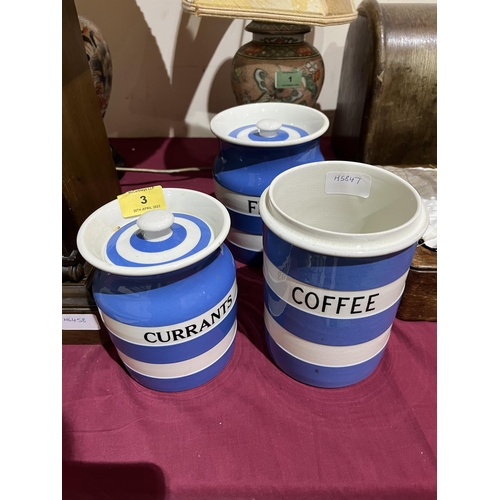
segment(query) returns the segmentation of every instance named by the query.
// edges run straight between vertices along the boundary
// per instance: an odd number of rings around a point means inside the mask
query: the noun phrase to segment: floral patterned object
[[[305,34],[310,31],[310,27],[306,25],[271,23],[252,21],[245,29],[253,34],[253,40],[240,48],[233,58],[231,76],[232,89],[238,104],[276,101],[301,104],[312,107],[315,105],[324,81],[324,64],[320,53],[311,45],[305,41]],[[283,87],[278,77],[283,74],[301,74],[292,84]]]
[[[110,96],[112,84],[112,65],[110,51],[99,28],[91,21],[84,17],[79,15],[78,17],[84,45],[96,93],[97,94],[102,117],[105,115],[107,108]]]

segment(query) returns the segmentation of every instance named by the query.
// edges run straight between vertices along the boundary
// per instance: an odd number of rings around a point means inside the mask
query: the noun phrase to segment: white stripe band
[[[260,197],[257,197],[248,195],[244,195],[227,189],[215,181],[214,180],[215,192],[215,197],[228,208],[237,212],[250,216],[256,216],[260,217],[259,204]]]
[[[263,244],[262,235],[256,235],[237,230],[238,229],[231,228],[227,237],[228,241],[235,245],[245,249],[257,252],[263,252]]]
[[[373,340],[360,344],[348,346],[331,346],[309,342],[290,333],[279,325],[265,309],[264,314],[264,318],[266,327],[273,340],[285,351],[289,354],[305,362],[321,366],[330,367],[335,367],[355,365],[368,360],[376,355],[384,348],[388,341],[392,326],[379,336]]]
[[[210,366],[223,356],[230,347],[236,335],[237,327],[237,322],[235,321],[234,325],[226,336],[213,348],[198,356],[184,361],[174,363],[160,364],[149,363],[138,361],[126,355],[117,349],[119,355],[124,364],[133,370],[145,376],[159,378],[176,378],[188,376],[198,372]]]
[[[168,344],[177,345],[199,337],[207,333],[222,322],[236,304],[237,292],[237,282],[235,280],[230,290],[219,303],[203,314],[184,322],[166,326],[140,327],[125,324],[111,318],[101,311],[100,312],[102,320],[111,333],[124,340],[139,345],[145,345],[149,346],[153,345],[151,341],[156,337],[147,334],[150,332],[172,332],[176,331],[180,333]],[[221,316],[218,319],[215,315]],[[196,328],[191,328],[194,324]]]
[[[347,319],[353,319],[371,316],[377,314],[393,305],[400,297],[404,289],[407,275],[409,271],[390,284],[375,289],[356,291],[341,291],[315,287],[294,279],[278,269],[268,258],[264,252],[263,263],[263,271],[266,282],[274,293],[289,305],[313,315],[330,318]]]

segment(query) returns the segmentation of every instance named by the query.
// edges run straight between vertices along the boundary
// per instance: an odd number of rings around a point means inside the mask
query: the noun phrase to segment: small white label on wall
[[[325,189],[325,194],[342,194],[353,195],[365,198],[369,197],[371,186],[371,176],[354,172],[329,172],[326,174]]]
[[[100,325],[96,316],[92,314],[62,314],[62,330],[100,330]]]

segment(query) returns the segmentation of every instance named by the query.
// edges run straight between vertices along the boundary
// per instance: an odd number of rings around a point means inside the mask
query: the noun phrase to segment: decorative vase
[[[91,21],[80,15],[78,17],[84,46],[94,86],[99,102],[102,117],[104,117],[106,112],[110,96],[112,85],[112,68],[111,55],[107,44],[99,28]]]
[[[80,15],[78,17],[84,46],[95,91],[98,98],[99,105],[102,118],[105,116],[110,98],[112,86],[112,79],[113,75],[111,55],[107,44],[99,28],[92,21]],[[112,144],[110,144],[111,153],[116,167],[126,167],[125,160]],[[119,178],[123,177],[124,171],[117,171]]]
[[[232,89],[238,104],[275,101],[300,104],[313,107],[320,93],[324,79],[324,64],[321,56],[317,49],[305,41],[305,34],[310,32],[310,27],[302,24],[291,24],[253,21],[244,29],[254,34],[252,41],[242,46],[233,57],[231,76]]]

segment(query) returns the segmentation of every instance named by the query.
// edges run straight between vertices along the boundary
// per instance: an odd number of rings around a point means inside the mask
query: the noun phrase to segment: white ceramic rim
[[[107,212],[116,212],[116,219],[123,225],[138,219],[139,217],[122,218],[118,199],[113,200],[95,211],[82,224],[77,235],[77,246],[81,255],[88,263],[96,268],[113,274],[127,276],[150,276],[175,271],[187,267],[200,261],[214,252],[222,245],[230,230],[230,218],[229,213],[223,204],[213,197],[207,194],[189,189],[177,188],[162,188],[164,193],[171,193],[203,198],[213,204],[213,206],[220,211],[221,227],[217,234],[212,226],[213,238],[211,243],[195,254],[175,262],[158,265],[134,267],[121,266],[109,263],[101,258],[97,257],[86,242],[87,234],[90,226],[95,223],[101,215]],[[110,226],[108,235],[103,238],[106,244],[115,230]],[[196,206],[194,202],[194,211],[185,213],[198,216],[205,221],[202,214],[196,213]],[[102,247],[101,252],[105,251]]]
[[[329,127],[329,120],[327,116],[317,109],[292,103],[272,102],[265,102],[263,103],[253,103],[245,104],[226,109],[214,116],[210,122],[210,128],[213,134],[226,142],[242,146],[257,148],[272,148],[297,145],[309,142],[323,135]],[[289,125],[302,126],[300,116],[307,115],[317,118],[323,122],[319,129],[310,133],[306,136],[298,139],[279,141],[265,141],[253,143],[242,139],[238,139],[230,136],[223,130],[227,127],[221,127],[220,122],[226,122],[236,115],[241,119],[240,116],[246,114],[255,115],[254,122],[255,123],[264,118],[270,118],[266,115],[257,117],[258,110],[273,107],[272,106],[294,112],[299,118],[296,123],[286,123]],[[246,125],[240,121],[232,126],[231,131],[240,126]],[[270,117],[276,120],[276,114]],[[275,111],[278,115],[280,111]]]
[[[295,246],[309,251],[326,255],[345,257],[372,257],[385,255],[402,250],[416,243],[422,236],[428,228],[429,221],[427,209],[416,189],[405,180],[395,174],[375,166],[357,162],[343,161],[324,161],[305,164],[295,167],[279,174],[263,192],[259,204],[260,214],[264,224],[275,234],[282,239]],[[359,168],[370,175],[374,176],[391,178],[407,188],[414,196],[417,203],[417,208],[414,215],[405,223],[397,227],[384,231],[369,233],[346,233],[323,230],[300,222],[283,212],[276,204],[273,196],[276,183],[292,171],[299,169],[306,169],[325,164],[350,168]]]

